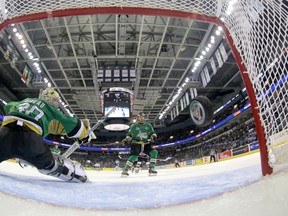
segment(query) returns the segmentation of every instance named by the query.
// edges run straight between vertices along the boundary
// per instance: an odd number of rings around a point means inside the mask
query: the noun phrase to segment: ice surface
[[[142,171],[138,174],[130,173],[129,178],[120,178],[120,172],[87,172],[90,182],[82,184],[64,182],[55,178],[40,174],[37,170],[30,168],[24,169],[14,163],[6,162],[0,163],[0,209],[1,215],[28,215],[34,216],[59,215],[63,216],[70,215],[84,216],[89,215],[120,215],[130,216],[155,215],[159,216],[178,215],[212,215],[231,216],[248,215],[261,216],[265,215],[286,216],[288,211],[287,199],[288,195],[288,171],[285,167],[271,176],[261,177],[260,154],[254,154],[249,156],[202,166],[197,166],[173,169],[160,170],[157,177],[148,177],[147,171]]]

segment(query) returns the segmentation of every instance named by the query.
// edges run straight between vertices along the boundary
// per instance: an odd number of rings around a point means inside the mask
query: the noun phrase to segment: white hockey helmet
[[[40,99],[42,99],[46,101],[52,105],[58,108],[60,105],[60,97],[58,93],[59,92],[57,92],[52,88],[47,88],[41,92]]]
[[[145,114],[141,112],[141,113],[138,114],[136,119],[137,123],[143,124],[145,121]]]

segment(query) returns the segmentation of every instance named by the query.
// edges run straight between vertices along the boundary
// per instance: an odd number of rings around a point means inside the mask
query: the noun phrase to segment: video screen
[[[116,108],[108,117],[109,118],[130,118],[130,94],[126,92],[106,92],[108,93],[104,93],[104,115],[106,115],[113,107],[117,107]]]

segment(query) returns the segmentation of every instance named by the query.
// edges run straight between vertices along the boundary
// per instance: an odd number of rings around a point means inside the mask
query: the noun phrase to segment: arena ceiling
[[[93,124],[102,117],[101,103],[101,91],[111,87],[121,87],[129,89],[134,92],[134,103],[133,116],[143,111],[151,122],[159,121],[159,115],[167,106],[177,91],[181,88],[183,93],[191,88],[196,88],[199,95],[205,95],[212,101],[216,109],[239,92],[244,87],[238,67],[222,32],[216,36],[217,25],[201,21],[160,16],[104,14],[99,15],[92,15],[52,18],[10,25],[1,31],[9,36],[8,40],[16,47],[17,58],[14,69],[4,56],[6,51],[2,43],[0,62],[0,97],[5,100],[18,100],[28,97],[38,97],[39,90],[47,87],[44,77],[59,91],[65,107],[79,118],[89,118]],[[211,72],[210,60],[221,43],[224,45],[228,58],[220,68],[216,61],[217,73],[211,74],[211,80],[204,88],[200,74],[205,65]],[[29,87],[20,80],[24,68],[27,64],[35,75]],[[109,71],[128,71],[128,79],[122,79],[123,74],[119,73],[120,79],[116,81],[113,76],[109,82]],[[211,40],[211,35],[215,39],[205,54],[203,52]],[[107,79],[101,79],[100,75],[104,72],[108,71]],[[185,87],[181,86],[188,77],[189,81]],[[197,61],[201,61],[199,65],[193,70]],[[27,45],[23,49],[23,44]],[[36,62],[39,66],[35,67]]]

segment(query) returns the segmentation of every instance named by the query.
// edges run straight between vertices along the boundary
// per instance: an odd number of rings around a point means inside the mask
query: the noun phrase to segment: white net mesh
[[[50,17],[54,17],[52,11],[62,11],[68,9],[112,7],[119,7],[126,8],[130,7],[139,8],[161,9],[170,10],[171,17],[176,15],[172,11],[179,11],[196,14],[201,14],[221,19],[227,28],[230,34],[246,68],[256,96],[262,126],[263,126],[267,141],[266,146],[271,149],[269,155],[276,156],[276,161],[282,161],[287,158],[288,154],[284,147],[274,152],[275,146],[287,146],[287,127],[288,116],[287,103],[288,99],[287,86],[288,73],[287,72],[287,58],[288,40],[287,35],[288,15],[287,0],[204,0],[134,0],[75,0],[71,1],[47,0],[11,0],[7,1],[3,0],[0,3],[0,25],[5,26],[5,20],[31,14],[48,13]],[[282,141],[271,141],[270,136],[283,132],[286,132]]]

